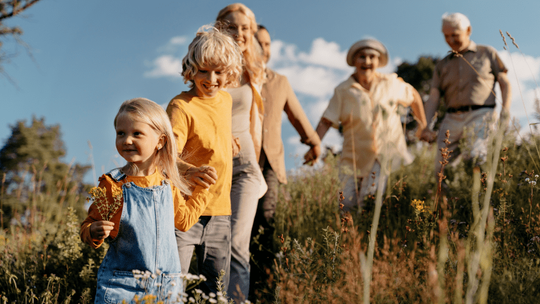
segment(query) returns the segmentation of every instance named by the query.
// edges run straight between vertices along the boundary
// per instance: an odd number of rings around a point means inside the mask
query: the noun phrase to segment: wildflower
[[[189,297],[189,302],[191,303],[195,303],[195,299],[193,297]]]
[[[209,300],[210,303],[217,303],[217,301],[216,300],[212,298],[212,299]]]
[[[525,181],[528,182],[531,180],[528,178],[526,178]]]
[[[160,275],[161,273],[162,272],[158,269],[156,269],[156,275]]]
[[[172,285],[170,286],[176,286],[176,282],[174,281],[173,280],[170,284]]]
[[[418,212],[423,212],[427,211],[427,209],[424,203],[425,202],[420,200],[414,199],[413,200],[411,204]]]
[[[195,292],[199,294],[203,293],[201,292],[203,291],[199,289],[195,289]]]
[[[536,185],[536,181],[532,181],[530,182],[532,185]]]
[[[215,298],[216,296],[216,294],[212,292],[210,292],[209,295],[211,298]]]

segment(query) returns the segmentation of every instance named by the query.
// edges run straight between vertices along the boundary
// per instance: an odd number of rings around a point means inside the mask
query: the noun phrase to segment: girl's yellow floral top
[[[93,222],[98,221],[110,221],[114,223],[114,227],[109,236],[112,240],[117,236],[120,225],[123,204],[122,185],[125,183],[132,182],[137,186],[146,188],[161,185],[165,178],[157,169],[154,174],[147,176],[127,176],[119,182],[117,182],[107,175],[102,175],[99,179],[99,186],[91,189],[89,193],[92,204],[88,211],[88,215],[81,225],[80,236],[81,240],[95,248],[102,246],[103,240],[92,239],[90,232],[90,227]],[[172,186],[172,193],[174,202],[175,222],[175,227],[182,231],[186,231],[197,222],[199,217],[206,208],[207,203],[213,196],[205,189],[199,186],[195,187],[191,196],[186,202],[182,194],[176,187]]]

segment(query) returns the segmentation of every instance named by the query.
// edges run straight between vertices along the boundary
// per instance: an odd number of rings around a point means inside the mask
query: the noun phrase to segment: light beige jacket
[[[267,160],[277,176],[278,180],[282,183],[287,183],[283,144],[281,134],[282,116],[282,112],[285,111],[291,123],[297,131],[301,138],[301,142],[307,145],[312,146],[320,144],[320,140],[304,112],[297,98],[286,77],[278,74],[266,68],[267,78],[266,82],[263,86],[261,94],[264,106],[264,114],[262,138],[262,144]]]

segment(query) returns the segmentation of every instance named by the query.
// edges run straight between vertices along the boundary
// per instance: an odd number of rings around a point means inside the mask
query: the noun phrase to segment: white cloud
[[[335,70],[318,66],[306,65],[308,66],[291,65],[286,67],[276,69],[277,72],[283,75],[287,76],[295,92],[304,94],[320,98],[321,97],[327,97],[332,94],[333,90],[344,78],[345,74]]]
[[[340,51],[340,47],[337,43],[333,42],[327,42],[322,38],[318,38],[313,41],[310,53],[301,53],[298,55],[298,59],[306,63],[311,64],[320,65],[332,68],[344,70],[348,70],[351,68],[347,65],[346,60],[347,50],[343,51]]]
[[[182,46],[187,45],[188,40],[188,36],[175,36],[170,39],[168,43],[164,45],[157,48],[157,51],[160,53],[173,54],[177,52]]]
[[[540,57],[536,58],[528,55],[523,55],[518,52],[511,53],[505,50],[499,52],[500,57],[508,69],[508,77],[510,81],[512,90],[512,97],[511,114],[515,117],[525,126],[527,122],[527,116],[530,123],[538,122],[534,116],[535,108],[535,99],[540,97],[540,90],[537,83],[540,79]],[[500,91],[497,86],[497,99],[499,103],[501,102]]]
[[[182,64],[181,59],[175,57],[170,55],[162,55],[154,60],[150,65],[153,69],[144,73],[145,77],[153,78],[164,77],[181,77],[182,68]]]
[[[188,40],[187,36],[175,36],[170,39],[167,44],[164,45],[157,48],[158,53],[162,54],[152,61],[145,64],[152,69],[144,73],[144,76],[149,78],[170,77],[181,77],[182,65],[182,57],[178,57],[185,52],[181,52],[181,50],[186,48]]]
[[[332,94],[334,88],[352,72],[353,68],[350,67],[345,63],[346,51],[341,51],[339,45],[334,42],[328,42],[321,38],[317,38],[313,42],[309,52],[302,52],[293,44],[289,44],[279,40],[272,41],[272,56],[268,66],[281,74],[286,75],[296,93],[304,94],[319,99],[324,99],[328,100]]]

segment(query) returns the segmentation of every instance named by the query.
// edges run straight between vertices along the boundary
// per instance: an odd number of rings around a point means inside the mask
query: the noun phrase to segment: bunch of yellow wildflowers
[[[414,210],[418,213],[427,212],[429,211],[427,206],[426,206],[424,201],[419,200],[415,199],[413,199],[411,203],[411,205],[416,209]]]
[[[103,220],[109,221],[114,215],[122,204],[123,198],[121,189],[117,187],[112,187],[112,195],[113,201],[111,205],[107,200],[106,193],[106,188],[94,187],[89,191],[90,196],[87,200],[95,204]]]

